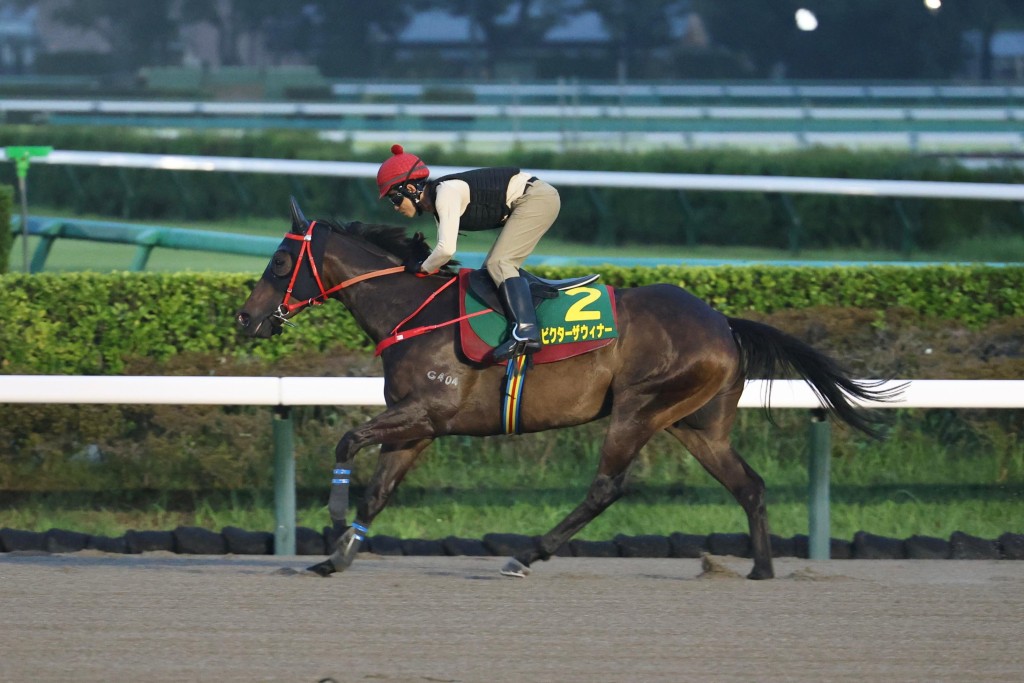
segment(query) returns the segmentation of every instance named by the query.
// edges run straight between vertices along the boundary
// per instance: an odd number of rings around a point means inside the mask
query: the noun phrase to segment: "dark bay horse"
[[[729,440],[746,377],[774,378],[783,372],[795,372],[816,390],[833,416],[874,436],[875,414],[858,407],[853,399],[888,400],[892,394],[852,380],[835,361],[804,343],[768,325],[723,315],[678,286],[662,284],[615,290],[619,337],[610,346],[554,363],[537,364],[528,374],[520,414],[522,432],[539,432],[609,418],[596,475],[583,501],[531,548],[508,561],[501,573],[525,577],[534,561],[546,559],[623,494],[627,469],[650,438],[663,429],[672,435],[735,497],[747,515],[754,564],[749,579],[773,578],[764,481],[738,454]],[[387,410],[344,434],[337,446],[329,509],[339,540],[329,558],[309,569],[325,576],[350,566],[369,527],[420,454],[435,438],[448,435],[486,436],[502,433],[500,416],[505,367],[471,362],[460,351],[457,325],[447,325],[459,316],[457,287],[449,287],[429,299],[455,275],[447,270],[424,278],[405,273],[401,264],[411,256],[421,260],[430,252],[421,235],[408,239],[401,228],[308,221],[292,199],[292,227],[235,319],[245,334],[266,338],[281,332],[288,319],[308,305],[338,298],[376,344],[391,336],[398,325],[435,330],[395,343],[382,352]],[[355,453],[373,443],[381,446],[378,464],[352,523],[348,523],[348,483]]]

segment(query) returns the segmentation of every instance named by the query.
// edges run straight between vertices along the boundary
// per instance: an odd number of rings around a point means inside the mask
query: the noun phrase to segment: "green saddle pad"
[[[544,346],[613,338],[618,336],[612,306],[612,298],[606,285],[592,286],[588,285],[558,292],[558,298],[543,300],[537,308],[538,322],[541,332],[542,341]],[[508,324],[504,316],[496,312],[490,314],[479,315],[468,320],[472,329],[487,345],[496,346],[507,337]],[[470,314],[490,308],[469,291],[466,295],[465,312]]]

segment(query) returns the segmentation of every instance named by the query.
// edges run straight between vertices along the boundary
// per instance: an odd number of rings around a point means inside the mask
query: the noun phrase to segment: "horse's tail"
[[[858,382],[850,378],[849,373],[832,358],[807,344],[769,325],[740,318],[727,318],[740,349],[746,376],[752,378],[776,379],[781,372],[792,370],[808,383],[830,414],[851,426],[875,438],[882,438],[878,427],[885,421],[879,411],[868,411],[854,404],[850,397],[867,401],[888,401],[896,399],[903,390],[903,385],[892,388],[879,388],[880,382]]]

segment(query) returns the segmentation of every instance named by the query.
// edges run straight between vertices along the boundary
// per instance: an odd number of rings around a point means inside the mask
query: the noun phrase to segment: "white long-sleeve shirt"
[[[470,189],[468,183],[459,179],[450,179],[437,184],[434,205],[437,220],[437,241],[434,249],[421,266],[424,271],[432,273],[444,266],[455,255],[461,218],[470,202]],[[510,179],[506,193],[506,204],[510,206],[524,194],[527,182],[533,174],[521,171]]]

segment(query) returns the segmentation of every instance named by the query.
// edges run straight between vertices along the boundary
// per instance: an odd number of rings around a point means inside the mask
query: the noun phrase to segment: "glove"
[[[422,265],[423,261],[410,258],[403,263],[406,273],[421,275],[422,273]]]

